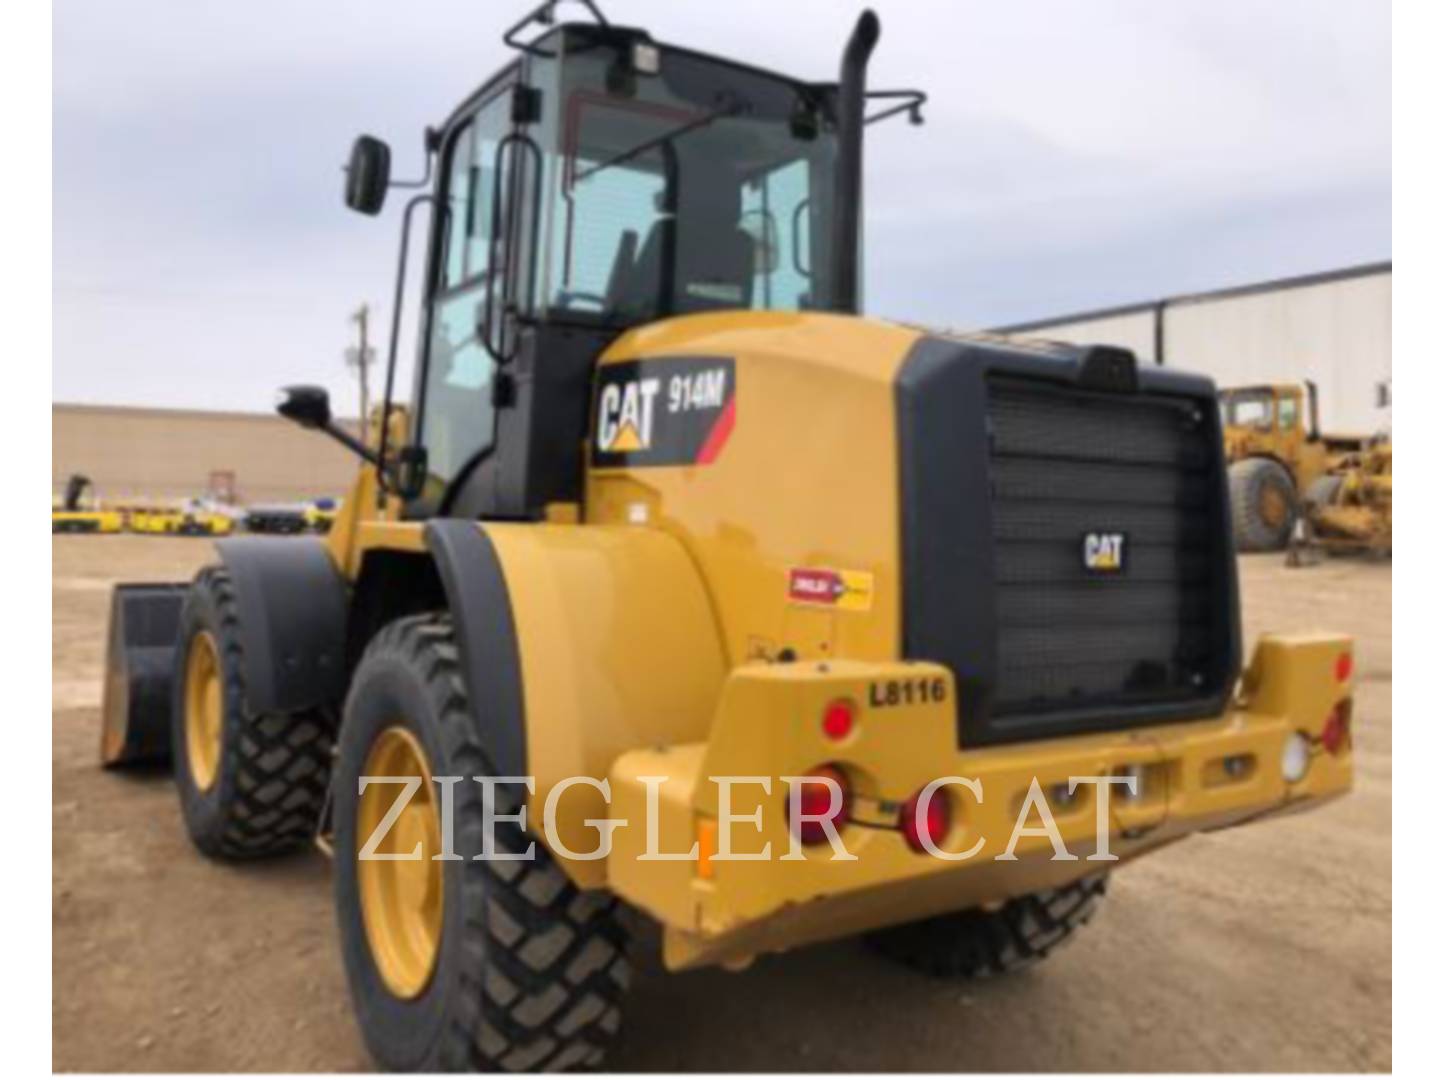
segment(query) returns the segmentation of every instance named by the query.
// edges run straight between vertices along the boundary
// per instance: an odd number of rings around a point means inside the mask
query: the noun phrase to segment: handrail
[[[386,460],[389,447],[390,427],[399,339],[401,328],[409,245],[414,210],[424,203],[431,203],[443,217],[448,217],[448,208],[440,205],[435,195],[426,193],[412,197],[407,203],[403,217],[400,245],[397,266],[395,294],[392,309],[392,322],[377,457],[377,471],[381,491],[387,490]],[[362,429],[368,418],[361,418]]]
[[[530,247],[528,252],[530,275],[529,288],[532,300],[536,281],[539,210],[543,165],[543,153],[531,137],[520,132],[511,132],[498,141],[495,152],[491,209],[491,230],[487,263],[485,274],[488,279],[479,334],[482,343],[497,365],[504,366],[514,359],[515,350],[506,348],[504,320],[512,301],[511,290],[512,278],[518,270],[520,259],[519,228],[528,203],[518,193],[518,184],[524,172],[519,157],[509,158],[509,177],[505,171],[507,150],[516,146],[530,153],[533,166],[530,178],[533,190],[528,201],[531,223]],[[501,267],[498,290],[496,284],[498,255],[502,234],[505,240],[505,266]],[[496,335],[496,316],[497,299],[499,303],[499,327]],[[505,219],[502,223],[502,204]]]
[[[903,99],[903,103],[885,109],[874,115],[866,117],[864,122],[867,126],[879,122],[901,113],[908,113],[911,125],[924,124],[922,109],[928,101],[928,93],[915,89],[903,89],[886,91],[866,91],[866,99],[894,100]]]
[[[518,34],[533,23],[543,26],[553,26],[555,21],[555,9],[566,0],[545,0],[505,32],[502,39],[505,44],[527,54],[549,58],[555,54],[539,48],[535,43],[539,37],[526,42],[518,41]],[[611,24],[600,10],[594,0],[573,0],[586,8],[600,27],[608,29]]]

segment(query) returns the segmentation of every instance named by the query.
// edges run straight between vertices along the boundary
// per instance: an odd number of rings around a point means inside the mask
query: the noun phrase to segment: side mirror
[[[279,415],[305,428],[323,430],[330,426],[332,417],[327,389],[316,386],[293,386],[282,389],[276,408]]]
[[[354,142],[346,171],[345,202],[350,209],[372,216],[377,215],[383,207],[390,182],[391,150],[384,141],[369,135],[361,135]]]
[[[377,454],[349,432],[333,422],[327,390],[322,387],[310,385],[286,387],[280,393],[276,408],[279,415],[307,429],[322,431],[371,464],[378,464]]]

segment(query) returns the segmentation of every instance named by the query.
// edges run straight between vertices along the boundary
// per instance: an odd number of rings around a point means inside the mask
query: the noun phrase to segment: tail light
[[[848,781],[843,771],[835,765],[825,765],[813,770],[800,780],[798,800],[793,796],[786,801],[787,817],[798,808],[799,820],[790,820],[792,830],[802,843],[806,845],[824,843],[828,839],[825,824],[828,820],[838,830],[848,822],[850,817],[850,791]],[[827,779],[834,782],[839,794],[826,783]]]
[[[829,703],[822,717],[822,729],[825,735],[836,742],[847,738],[853,730],[855,721],[855,709],[850,701],[842,699]]]
[[[917,792],[902,807],[900,817],[901,832],[910,848],[917,852],[926,851],[925,839],[929,841],[930,847],[937,847],[949,833],[953,817],[953,804],[949,791],[943,787],[932,792],[923,818],[921,818],[919,805],[922,792]]]
[[[1343,683],[1349,681],[1353,671],[1353,656],[1349,651],[1341,653],[1337,658],[1335,665],[1335,677],[1337,681]]]
[[[1325,750],[1333,755],[1339,753],[1349,742],[1352,699],[1346,698],[1337,704],[1328,717],[1321,735],[1321,743]]]

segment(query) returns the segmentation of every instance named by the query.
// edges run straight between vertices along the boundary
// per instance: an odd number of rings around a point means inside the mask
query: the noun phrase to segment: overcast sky
[[[867,309],[878,316],[977,328],[1391,257],[1390,10],[1378,0],[903,0],[872,0],[885,25],[871,73],[874,87],[922,85],[932,96],[925,128],[893,122],[871,129],[867,178]],[[368,220],[342,208],[340,168],[354,134],[369,130],[393,143],[398,175],[419,171],[419,135],[509,57],[498,36],[534,0],[286,0],[58,0],[54,6],[54,400],[268,410],[277,385],[300,381],[330,384],[340,412],[353,412],[354,389],[341,364],[352,310],[367,300],[387,327],[399,214]],[[603,0],[612,21],[647,27],[657,37],[814,79],[834,79],[840,49],[861,4],[843,0]]]

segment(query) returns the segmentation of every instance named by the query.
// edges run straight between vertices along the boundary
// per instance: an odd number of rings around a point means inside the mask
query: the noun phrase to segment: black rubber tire
[[[1300,506],[1294,483],[1286,469],[1276,461],[1266,458],[1248,458],[1231,465],[1228,474],[1234,536],[1237,549],[1242,552],[1270,552],[1282,550],[1287,546]],[[1283,522],[1276,525],[1266,523],[1261,510],[1263,496],[1267,489],[1274,489],[1285,499],[1286,511]]]
[[[1308,487],[1305,494],[1305,506],[1318,508],[1331,505],[1335,500],[1343,484],[1343,476],[1326,475],[1316,478]]]
[[[880,953],[903,965],[936,977],[961,978],[987,977],[1017,971],[1041,961],[1092,918],[1106,890],[1108,874],[1097,874],[1063,887],[1015,898],[993,911],[978,909],[943,915],[870,934],[869,941]]]
[[[471,777],[496,774],[479,743],[448,616],[422,615],[389,623],[370,643],[354,675],[339,738],[335,792],[335,894],[344,960],[358,1025],[373,1059],[386,1069],[429,1071],[549,1071],[599,1067],[620,1026],[622,1001],[630,979],[626,934],[613,896],[576,889],[537,840],[534,861],[474,860],[483,830],[483,786],[468,779],[453,785],[454,850],[463,859],[444,862],[443,921],[435,970],[416,998],[402,999],[389,992],[370,954],[359,900],[356,831],[358,780],[376,736],[397,723],[407,728],[423,746],[433,775]],[[494,824],[498,851],[524,852],[532,839],[514,823]],[[497,812],[515,813],[504,795],[497,795]]]
[[[333,723],[320,713],[251,716],[247,710],[240,621],[234,589],[228,573],[220,566],[202,568],[187,594],[182,610],[173,681],[171,740],[174,773],[186,828],[195,846],[210,858],[251,859],[292,851],[314,840],[326,797],[331,764]],[[224,686],[221,752],[216,779],[208,791],[198,789],[190,767],[185,729],[185,677],[187,657],[192,640],[202,630],[209,631],[216,643]]]

